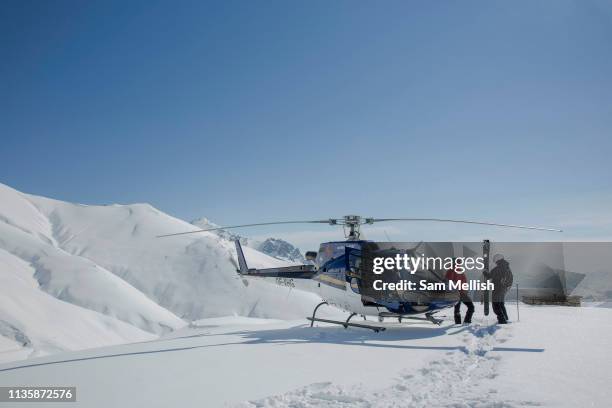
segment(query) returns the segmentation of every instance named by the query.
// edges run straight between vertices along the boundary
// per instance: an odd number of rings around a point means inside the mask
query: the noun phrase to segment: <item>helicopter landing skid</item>
[[[310,327],[313,327],[314,321],[317,320],[316,317],[316,313],[319,307],[323,305],[328,305],[328,302],[324,301],[320,303],[314,308],[312,318],[306,318],[311,321]],[[350,317],[349,318],[350,320]]]
[[[349,326],[354,327],[369,329],[377,333],[386,330],[386,328],[378,326],[356,323],[351,323],[350,320],[358,313],[351,313],[346,321],[342,321],[332,320],[326,319],[316,318],[316,313],[319,307],[323,305],[329,305],[324,301],[317,305],[313,311],[312,317],[306,317],[311,322],[309,326],[313,328],[314,322],[322,322],[335,324],[342,325],[346,330]]]
[[[379,315],[379,321],[383,321],[387,317],[392,317],[397,318],[400,324],[402,320],[406,319],[424,321],[428,321],[436,325],[440,325],[443,323],[443,319],[438,319],[433,316],[434,313],[426,313],[424,317],[420,317],[404,315],[395,313],[387,312],[380,312]]]
[[[355,327],[373,330],[373,331],[377,333],[381,331],[385,331],[386,329],[385,327],[356,323],[352,323],[348,321],[342,321],[325,319],[308,317],[306,318],[311,322],[311,328],[315,321],[317,322],[321,322],[334,324],[341,325],[346,329],[349,327]]]

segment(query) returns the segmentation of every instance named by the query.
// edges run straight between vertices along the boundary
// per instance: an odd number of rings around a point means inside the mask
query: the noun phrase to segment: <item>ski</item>
[[[484,263],[483,274],[483,278],[488,284],[489,280],[489,262],[490,244],[490,240],[483,240],[483,257]],[[484,315],[487,316],[489,315],[490,303],[490,290],[485,290],[482,295],[483,296],[484,310]]]

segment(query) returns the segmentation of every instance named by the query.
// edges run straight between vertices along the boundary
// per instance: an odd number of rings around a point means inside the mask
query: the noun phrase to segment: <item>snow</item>
[[[608,309],[541,306],[526,308],[525,313],[521,310],[521,321],[508,335],[508,341],[502,346],[508,347],[543,348],[543,353],[528,354],[524,353],[513,353],[503,360],[507,376],[506,380],[501,382],[501,393],[519,390],[523,398],[540,402],[545,405],[574,407],[581,406],[590,406],[599,407],[610,406],[612,395],[609,385],[612,366],[612,355],[609,351],[609,346],[612,339],[612,310]],[[523,324],[523,315],[530,321]],[[529,385],[521,388],[522,383]]]
[[[0,285],[3,294],[0,299],[0,362],[57,352],[66,349],[76,350],[88,347],[97,347],[110,344],[117,344],[134,341],[150,340],[157,337],[151,334],[118,320],[59,300],[40,290],[33,276],[33,271],[30,265],[0,248],[0,264],[10,267],[0,275]]]
[[[586,274],[585,278],[580,283],[573,291],[571,294],[574,295],[582,296],[585,301],[599,300],[608,301],[612,298],[612,288],[610,283],[612,282],[612,271],[607,271],[604,270],[600,271],[596,271]]]
[[[208,233],[172,238],[155,238],[160,234],[193,230],[193,225],[163,213],[147,204],[117,205],[104,206],[75,204],[22,193],[0,183],[0,339],[0,361],[135,341],[149,340],[185,326],[191,321],[206,317],[234,314],[270,318],[295,318],[304,316],[319,299],[315,296],[255,282],[246,288],[236,274],[235,248],[231,242],[221,237]],[[245,252],[250,266],[259,267],[282,266],[288,264],[246,247]]]
[[[289,262],[305,263],[306,261],[300,250],[290,243],[284,240],[276,238],[267,238],[266,240],[253,247],[258,250],[269,255],[279,259],[285,260]]]
[[[77,386],[77,402],[69,407],[143,406],[246,407],[433,407],[608,406],[611,397],[608,385],[611,369],[612,311],[609,300],[609,272],[588,275],[577,289],[594,301],[581,308],[521,305],[519,322],[513,304],[508,305],[512,325],[496,326],[493,317],[476,314],[472,326],[456,326],[447,320],[439,327],[426,323],[389,323],[385,333],[321,324],[311,328],[305,320],[319,300],[316,296],[253,281],[246,288],[236,273],[235,247],[223,236],[207,233],[157,239],[158,235],[192,230],[194,226],[145,204],[91,206],[69,203],[22,193],[0,183],[0,386],[31,385]],[[266,267],[288,265],[253,248],[243,247],[250,267]],[[326,306],[319,311],[319,316],[345,319],[347,315]]]
[[[185,320],[189,321],[201,318],[233,314],[257,316],[294,318],[303,316],[317,298],[305,294],[293,293],[291,302],[277,303],[278,298],[287,298],[289,290],[265,285],[257,291],[246,289],[237,275],[234,243],[211,233],[202,233],[157,239],[158,235],[195,230],[194,225],[170,216],[146,204],[99,206],[82,206],[34,196],[29,197],[41,212],[51,220],[59,244],[66,252],[89,259],[139,290],[159,305]],[[283,266],[288,264],[246,247],[245,254],[251,267]]]
[[[257,240],[239,235],[235,230],[215,229],[212,233],[225,239],[239,240],[242,246],[247,246],[257,250],[270,256],[287,262],[291,264],[301,264],[307,261],[296,246],[282,239],[269,237],[262,240]],[[220,228],[220,226],[212,222],[205,217],[201,217],[190,222],[200,229],[207,229]]]
[[[204,319],[155,341],[94,349],[0,365],[0,386],[23,384],[76,385],[79,404],[69,405],[89,407],[128,406],[164,407],[170,406],[219,407],[334,407],[338,406],[373,407],[494,407],[553,406],[557,407],[608,406],[611,396],[607,386],[612,362],[608,347],[612,334],[612,310],[605,308],[540,307],[521,305],[521,320],[517,322],[514,308],[509,309],[512,325],[494,326],[493,318],[477,314],[472,326],[455,326],[448,320],[440,327],[418,323],[392,327],[381,333],[322,324],[311,329],[303,320],[285,321],[235,317]]]
[[[19,278],[33,277],[43,291],[59,299],[118,319],[150,332],[159,334],[185,325],[183,321],[148,298],[129,284],[89,259],[78,254],[70,254],[58,245],[53,226],[28,197],[0,184],[0,216],[6,222],[0,222],[0,248],[9,253],[1,258],[2,272],[3,277],[18,275]],[[8,262],[14,256],[27,264],[30,269],[24,270],[23,263],[15,270],[15,262]]]

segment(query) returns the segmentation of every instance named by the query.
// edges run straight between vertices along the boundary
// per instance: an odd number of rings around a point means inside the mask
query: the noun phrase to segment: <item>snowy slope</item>
[[[114,318],[61,301],[40,290],[38,283],[34,278],[34,270],[30,264],[0,248],[0,264],[2,268],[0,275],[0,287],[2,291],[0,298],[0,361],[8,361],[15,358],[22,358],[52,353],[64,350],[74,350],[128,342],[153,340],[156,336]]]
[[[146,204],[95,206],[78,205],[35,196],[27,196],[39,211],[50,220],[54,238],[62,249],[69,253],[91,261],[135,287],[159,305],[186,320],[234,314],[267,317],[295,318],[302,317],[311,310],[311,305],[317,301],[316,297],[261,283],[244,287],[236,272],[235,248],[233,243],[212,233],[204,233],[156,239],[157,235],[194,230],[194,225],[170,216]],[[249,266],[258,267],[282,266],[287,264],[250,248],[244,248]]]
[[[492,316],[484,317],[478,309],[472,326],[456,326],[447,321],[440,327],[422,324],[407,324],[381,333],[326,325],[310,328],[302,321],[268,321],[260,319],[230,318],[206,319],[154,342],[111,347],[0,365],[0,386],[20,384],[46,384],[75,385],[79,401],[65,406],[91,408],[115,406],[176,407],[418,407],[608,407],[611,396],[608,385],[612,359],[608,350],[612,332],[612,310],[603,308],[521,307],[521,320],[517,323],[515,310],[512,304],[509,310],[512,325],[494,326]],[[37,405],[20,403],[24,408]]]
[[[64,350],[72,350],[146,339],[186,326],[187,321],[204,317],[238,314],[265,317],[301,317],[310,312],[313,303],[319,301],[316,297],[256,282],[246,288],[237,277],[234,245],[227,240],[211,234],[162,239],[154,238],[160,234],[194,229],[192,225],[167,215],[146,204],[98,206],[74,204],[21,193],[7,186],[0,184],[0,322],[0,360],[8,351],[15,358]],[[249,248],[244,248],[249,264],[256,267],[277,266],[287,264]]]
[[[16,268],[24,278],[34,278],[42,290],[56,298],[118,319],[149,332],[159,334],[183,326],[184,322],[168,311],[158,305],[132,286],[99,265],[84,257],[64,251],[56,240],[54,228],[45,215],[41,213],[27,196],[0,184],[0,220],[5,221],[0,223],[0,248],[25,262],[31,269]],[[13,272],[13,265],[6,262],[7,257],[3,257],[0,261],[0,272],[4,276]],[[2,293],[8,292],[8,287],[2,287]]]
[[[238,239],[243,246],[249,246],[258,245],[260,242],[240,235],[234,230],[229,230],[219,229],[210,232],[214,234],[228,240],[234,240]],[[191,224],[195,226],[199,229],[211,229],[218,228],[221,226],[204,217],[201,217],[191,221]]]

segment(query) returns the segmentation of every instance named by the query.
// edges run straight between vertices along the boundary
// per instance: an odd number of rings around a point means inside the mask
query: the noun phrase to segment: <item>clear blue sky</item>
[[[507,222],[558,223],[566,219],[612,223],[612,3],[608,1],[445,2],[261,1],[186,2],[117,1],[3,1],[0,7],[0,181],[25,192],[89,204],[146,202],[186,220],[205,215],[220,224],[336,216],[354,212],[371,216],[472,217]]]

